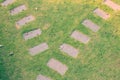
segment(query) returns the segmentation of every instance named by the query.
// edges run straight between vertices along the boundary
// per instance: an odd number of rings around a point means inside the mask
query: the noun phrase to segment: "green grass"
[[[116,12],[111,9],[102,3],[102,0],[78,0],[78,2],[74,2],[74,0],[58,0],[59,2],[56,2],[57,0],[52,0],[53,2],[49,2],[50,0],[17,0],[14,4],[7,6],[9,7],[4,7],[0,6],[0,44],[2,44],[5,46],[2,48],[0,48],[0,80],[35,80],[37,76],[37,75],[42,74],[46,76],[48,76],[55,80],[119,80],[120,78],[120,24],[120,15],[120,11]],[[46,66],[47,63],[50,58],[54,58],[57,59],[68,66],[68,70],[64,76],[62,76],[57,73]],[[62,43],[67,43],[72,45],[80,50],[80,52],[77,58],[75,59],[64,54],[65,53],[60,52],[59,47]],[[85,45],[69,37],[73,30],[78,30],[91,37],[91,39],[89,43]],[[28,49],[32,47],[41,43],[46,41],[49,45],[49,50],[35,56],[31,56],[28,52]],[[20,19],[30,14],[34,15],[36,18],[36,20],[26,25],[20,29],[19,30],[15,28],[15,22]],[[22,38],[23,33],[27,32],[34,29],[39,27],[42,31],[42,35],[40,35],[40,36],[27,41],[24,41],[23,36]],[[99,31],[96,33],[93,32],[87,28],[86,28],[80,23],[87,18],[93,21],[101,27]],[[105,21],[91,12],[97,7],[98,7],[102,9],[111,14],[111,18]],[[24,4],[28,6],[28,10],[14,16],[9,15],[9,11],[17,6],[22,5],[20,4]],[[9,53],[13,51],[14,52],[14,56],[9,56]],[[113,0],[119,4],[120,4],[120,0]],[[46,24],[49,24],[49,27],[46,27]],[[34,10],[37,6],[38,10]],[[1,3],[4,0],[0,0]]]

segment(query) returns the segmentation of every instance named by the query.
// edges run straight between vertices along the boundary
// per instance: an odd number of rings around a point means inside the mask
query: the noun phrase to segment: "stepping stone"
[[[70,45],[66,44],[62,44],[60,47],[60,49],[61,51],[66,53],[70,56],[74,58],[76,58],[79,52],[78,50]]]
[[[38,75],[36,80],[53,80],[47,77],[42,75]]]
[[[47,43],[42,43],[34,47],[29,49],[29,53],[33,56],[39,53],[41,53],[47,50],[48,48],[48,47]]]
[[[41,31],[42,32],[40,29],[36,29],[36,30],[31,31],[23,34],[23,38],[26,40],[31,39],[39,35],[41,35]]]
[[[117,4],[110,0],[104,0],[104,3],[108,6],[114,10],[120,10],[120,5]]]
[[[10,11],[10,14],[13,15],[17,14],[25,10],[27,10],[27,7],[25,5],[21,5],[15,8]]]
[[[25,17],[20,20],[16,22],[16,26],[18,29],[25,25],[26,24],[30,22],[35,20],[34,16],[30,15],[26,17]]]
[[[107,19],[111,16],[110,15],[102,10],[98,8],[94,10],[94,13],[100,17],[106,20]]]
[[[83,21],[82,24],[86,27],[90,29],[94,32],[96,32],[101,28],[99,26],[94,23],[90,20],[87,19]]]
[[[65,73],[68,69],[68,67],[67,66],[63,64],[59,61],[53,58],[52,59],[51,58],[47,64],[48,67],[56,71],[61,75],[64,75]]]
[[[7,6],[15,2],[15,0],[6,0],[1,4],[3,6]]]
[[[91,38],[86,35],[78,31],[74,31],[71,35],[71,37],[78,41],[83,42],[81,43],[87,44],[89,41],[90,39]]]

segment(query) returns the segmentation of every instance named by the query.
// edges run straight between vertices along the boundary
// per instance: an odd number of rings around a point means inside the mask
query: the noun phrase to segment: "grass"
[[[37,75],[42,74],[46,76],[48,76],[55,80],[119,80],[120,78],[120,25],[119,27],[120,21],[120,15],[118,15],[120,12],[116,12],[111,9],[102,3],[102,0],[87,0],[89,1],[83,0],[17,0],[14,4],[10,5],[7,7],[1,7],[0,5],[0,44],[2,44],[5,46],[2,48],[0,48],[0,80],[35,80],[37,76]],[[64,76],[61,76],[57,73],[46,66],[47,63],[50,58],[54,58],[57,59],[68,66],[69,69]],[[74,59],[68,56],[61,52],[60,53],[59,46],[63,43],[67,43],[72,45],[80,50],[79,56],[75,59]],[[41,43],[46,41],[49,45],[50,49],[44,52],[33,57],[28,53],[28,49],[32,47]],[[75,30],[78,30],[91,37],[91,39],[89,43],[85,45],[75,40],[70,38],[70,34]],[[30,15],[30,14],[34,15],[36,18],[36,20],[26,25],[20,29],[19,30],[15,28],[15,22],[25,16]],[[27,41],[24,41],[22,36],[23,34],[24,33],[39,27],[42,31],[42,35],[40,36]],[[96,33],[93,32],[87,28],[82,25],[81,22],[86,18],[90,19],[100,26],[100,30]],[[91,12],[97,7],[98,7],[102,9],[111,14],[111,18],[105,21]],[[28,10],[14,16],[9,15],[9,11],[17,6],[22,5],[20,4],[24,4],[28,6]],[[9,56],[10,51],[11,52],[15,52],[13,56]],[[113,0],[119,4],[120,4],[120,0]],[[38,10],[34,10],[37,6]],[[0,0],[1,3],[4,0]]]

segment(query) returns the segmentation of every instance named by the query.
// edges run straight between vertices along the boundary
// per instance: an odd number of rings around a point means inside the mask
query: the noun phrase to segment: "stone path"
[[[86,35],[76,30],[77,31],[74,31],[71,35],[71,37],[78,41],[83,42],[81,43],[87,44],[89,41],[90,39],[91,38]]]
[[[104,11],[99,8],[98,8],[94,10],[94,13],[100,17],[106,20],[110,17],[110,15]]]
[[[27,7],[25,5],[21,5],[11,10],[10,13],[11,15],[15,15],[23,11],[27,10]]]
[[[49,48],[47,44],[48,43],[42,43],[34,47],[29,49],[29,53],[33,56],[37,54],[45,51]]]
[[[120,10],[120,5],[119,5],[116,3],[110,0],[104,0],[104,4],[105,4],[114,10],[116,10],[114,11]]]
[[[31,31],[23,34],[23,38],[26,40],[31,39],[40,35],[41,35],[42,31],[40,29],[36,29],[36,30]]]
[[[1,4],[3,6],[7,6],[15,2],[15,0],[6,0]]]
[[[62,44],[60,47],[60,49],[61,51],[66,53],[70,56],[74,58],[76,58],[79,52],[79,50],[78,50],[72,46],[68,44]]]
[[[41,75],[38,75],[36,80],[52,80],[52,79],[47,77],[40,74]]]
[[[61,75],[64,75],[65,73],[68,69],[68,67],[64,64],[63,64],[59,61],[53,58],[51,58],[47,64],[48,67],[56,71]]]
[[[90,20],[87,19],[83,21],[82,24],[86,27],[93,31],[93,32],[97,32],[100,28],[99,26]]]
[[[51,58],[46,65],[51,69],[55,71],[61,75],[63,76],[67,71],[68,69],[67,65],[64,64],[58,60],[57,60],[53,58]],[[59,47],[60,51],[65,53],[69,56],[74,57],[72,58],[77,58],[78,54],[79,54],[79,50],[73,46],[69,44],[64,43]],[[80,42],[86,44],[90,41],[91,38],[87,35],[77,30],[74,30],[70,36],[71,38],[75,39],[75,40]],[[45,42],[43,43],[42,43],[29,49],[29,53],[33,56],[34,56],[45,51],[49,49],[49,47],[47,43]],[[93,31],[94,32],[98,32],[100,28],[100,26],[99,26],[95,23],[89,19],[85,19],[81,24],[85,26],[87,28]],[[32,15],[28,15],[30,16],[27,16],[23,18],[16,22],[16,27],[19,29],[23,26],[35,20],[35,17]],[[31,39],[40,35],[41,35],[42,31],[40,29],[36,29],[36,30],[31,31],[23,34],[23,37],[26,42],[29,39]],[[106,12],[99,8],[98,8],[93,11],[93,13],[94,13],[103,19],[107,20],[110,16],[110,14],[106,13]],[[25,11],[26,9],[27,11],[27,7],[25,5],[21,5],[15,8],[10,11],[10,14],[13,16],[20,13],[21,12]],[[120,10],[120,6],[112,1],[110,0],[105,0],[103,1],[105,5],[109,6],[111,8],[116,11],[116,10]],[[40,74],[40,75],[37,76],[36,80],[52,80],[52,79],[47,77]],[[7,6],[15,2],[15,0],[6,0],[0,5],[5,6]]]

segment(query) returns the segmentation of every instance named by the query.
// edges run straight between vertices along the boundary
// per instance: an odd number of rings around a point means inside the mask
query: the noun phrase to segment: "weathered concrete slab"
[[[51,58],[47,64],[48,67],[56,71],[61,75],[64,75],[65,73],[68,69],[68,67],[67,66],[63,64],[59,61],[53,58],[52,59]]]
[[[110,15],[102,10],[98,8],[94,10],[94,13],[100,17],[106,20],[107,19],[111,16]]]
[[[16,22],[16,26],[18,29],[25,25],[26,24],[30,22],[35,20],[35,17],[31,15],[30,15],[26,17],[25,17],[20,20]]]
[[[101,28],[99,26],[90,20],[87,19],[83,21],[82,24],[86,27],[90,29],[94,32],[96,32]]]
[[[110,0],[104,0],[104,3],[111,8],[116,11],[119,10],[120,10],[120,5],[119,5],[116,3]]]
[[[39,35],[41,35],[42,31],[40,29],[36,29],[36,30],[31,31],[23,34],[23,38],[26,40],[31,39]]]
[[[45,51],[49,48],[47,44],[48,43],[42,43],[34,47],[29,49],[29,53],[33,56],[39,53],[41,53]]]
[[[15,2],[15,0],[6,0],[0,4],[3,6],[7,6]]]
[[[21,5],[15,8],[10,11],[10,14],[13,15],[17,14],[25,10],[27,10],[27,7],[25,5]]]
[[[74,31],[71,35],[72,39],[73,37],[74,39],[79,41],[85,44],[89,42],[90,39],[91,38],[86,35],[78,31]]]
[[[62,44],[60,47],[60,49],[61,51],[66,53],[70,56],[74,58],[76,58],[79,52],[77,49],[68,44]]]
[[[41,75],[38,75],[36,80],[53,80],[49,78],[40,74]]]

